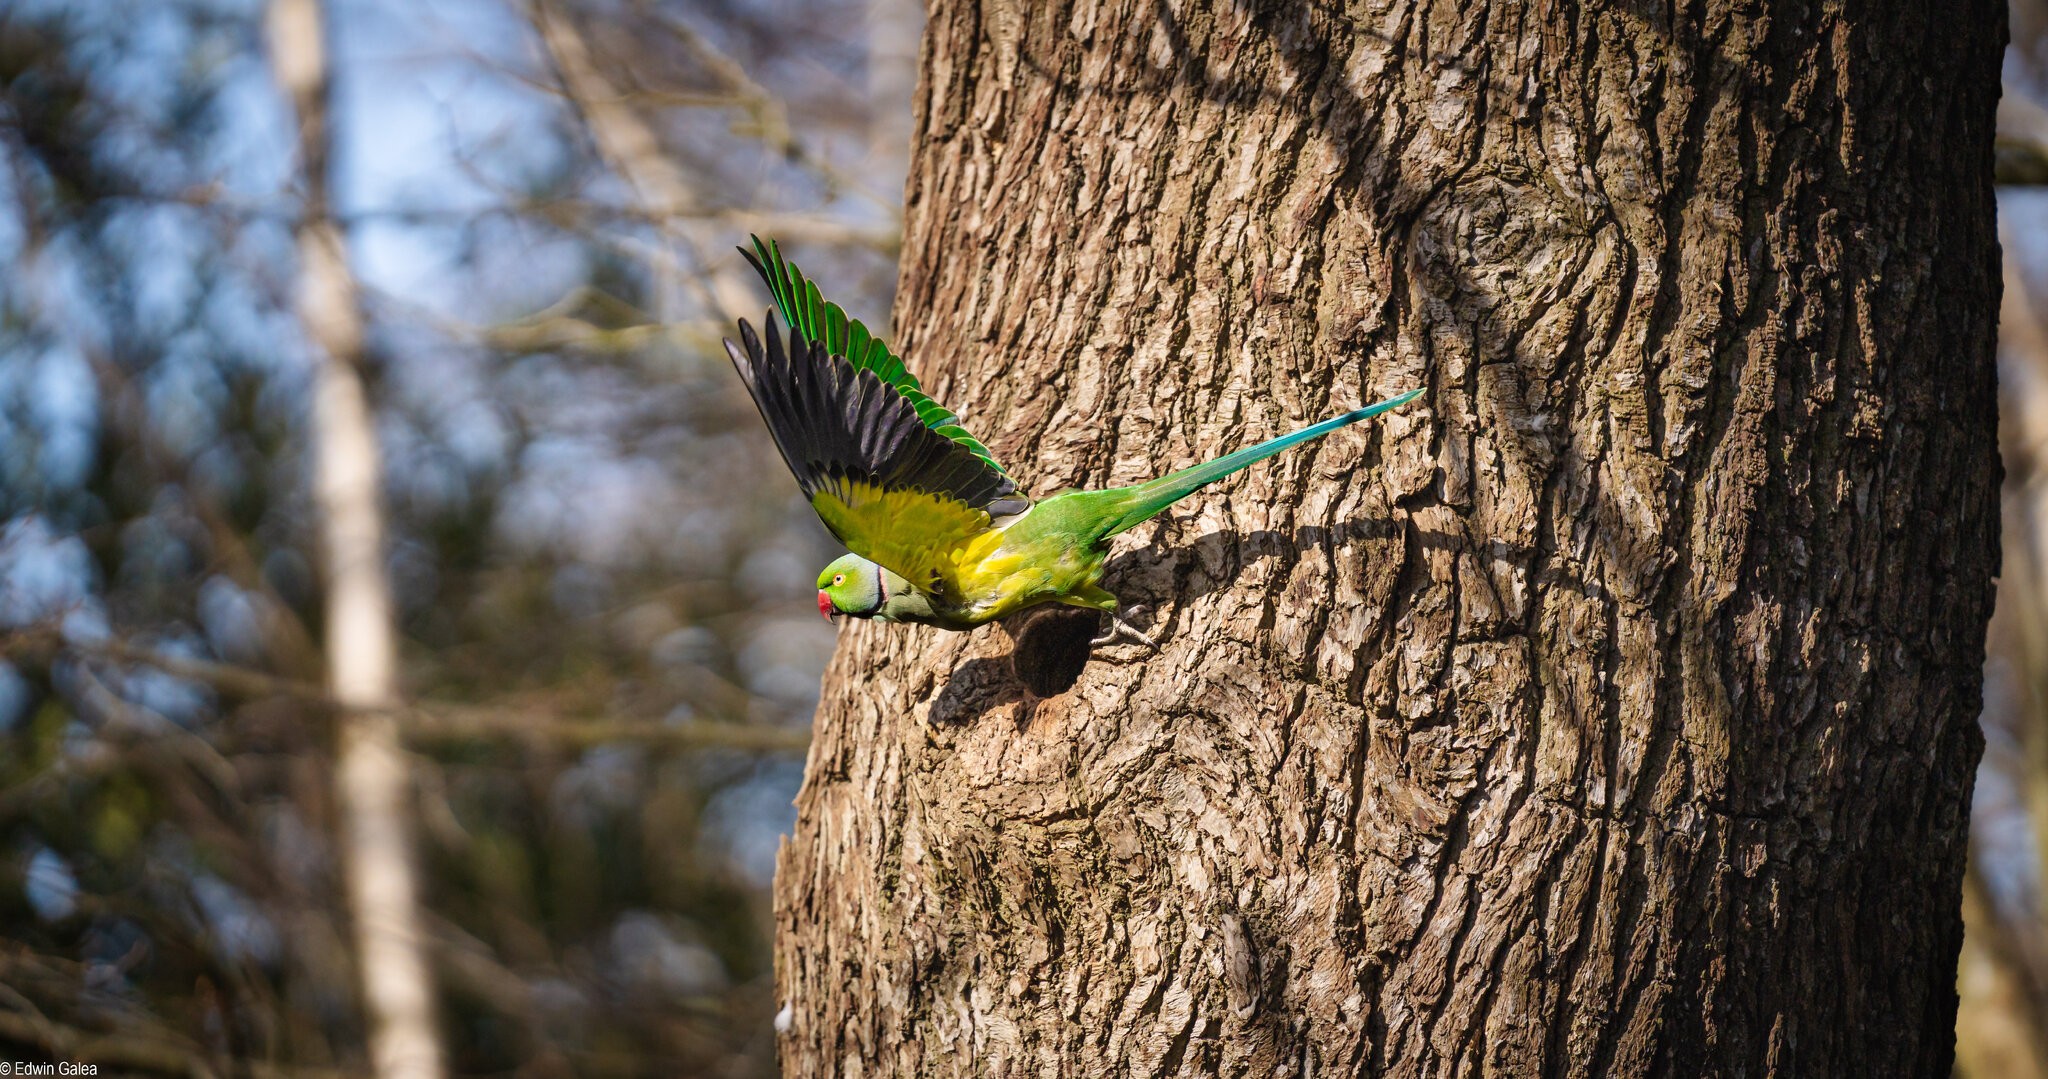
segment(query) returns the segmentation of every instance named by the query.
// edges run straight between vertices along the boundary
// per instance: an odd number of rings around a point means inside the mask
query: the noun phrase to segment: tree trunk
[[[914,368],[1039,493],[1146,478],[1420,384],[1425,402],[1249,470],[1123,539],[1107,585],[1147,615],[1161,649],[1102,648],[1068,690],[1040,697],[1009,633],[852,628],[827,674],[797,825],[777,881],[784,1067],[790,1075],[1947,1075],[1952,1052],[1960,885],[1998,519],[1993,337],[1999,285],[1990,166],[2003,11],[1996,3],[1425,4],[1417,6],[938,0],[927,28],[896,326]]]
[[[446,1073],[423,929],[410,816],[411,779],[396,716],[399,700],[396,614],[385,560],[381,452],[363,373],[364,327],[356,287],[330,200],[330,121],[333,87],[327,60],[327,13],[321,0],[272,0],[269,23],[272,68],[294,108],[305,204],[295,230],[300,263],[296,305],[316,357],[309,431],[314,469],[313,492],[321,541],[327,681],[337,718],[335,798],[340,827],[339,852],[346,875],[371,1069],[376,1079],[441,1079]]]

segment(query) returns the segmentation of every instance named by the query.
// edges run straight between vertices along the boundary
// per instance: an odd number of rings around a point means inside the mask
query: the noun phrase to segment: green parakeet
[[[1109,612],[1114,620],[1120,602],[1101,586],[1109,538],[1142,523],[1198,489],[1293,446],[1406,404],[1423,391],[1415,390],[1133,487],[1058,493],[1034,502],[1024,496],[991,452],[960,425],[957,416],[928,397],[903,363],[859,322],[850,320],[771,245],[756,238],[742,253],[762,276],[775,300],[764,338],[742,319],[739,344],[724,344],[804,495],[835,537],[853,552],[827,566],[817,580],[820,613],[968,630],[1039,604],[1062,603]],[[789,326],[786,343],[776,321],[777,313]]]

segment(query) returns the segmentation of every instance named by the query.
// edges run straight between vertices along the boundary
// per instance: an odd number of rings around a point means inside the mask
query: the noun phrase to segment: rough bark
[[[1125,538],[1108,586],[1151,614],[1162,649],[1099,651],[1069,691],[1042,698],[1021,687],[1003,630],[959,636],[874,624],[849,630],[827,676],[796,827],[777,880],[784,1066],[789,1075],[1946,1075],[1952,1054],[1960,883],[1998,523],[1993,335],[1999,283],[1990,180],[2002,12],[1996,3],[1246,3],[938,1],[927,28],[896,326],[914,367],[1037,491],[1138,480],[1420,383],[1428,403],[1253,469]]]

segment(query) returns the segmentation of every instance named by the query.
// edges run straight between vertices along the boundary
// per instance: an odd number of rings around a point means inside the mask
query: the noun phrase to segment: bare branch
[[[43,1017],[0,1012],[0,1037],[41,1048],[53,1060],[103,1064],[150,1073],[208,1079],[218,1075],[195,1047],[153,1038],[90,1033],[55,1023]]]
[[[488,738],[511,738],[583,747],[613,742],[630,742],[671,749],[712,748],[764,753],[802,753],[810,743],[809,731],[730,722],[668,722],[654,719],[614,718],[577,719],[525,702],[466,704],[422,700],[402,706],[396,715],[404,721],[400,733],[408,742],[429,744]],[[0,635],[0,656],[49,658],[64,649],[106,659],[149,666],[241,699],[286,695],[327,709],[337,702],[325,687],[220,663],[172,655],[113,638],[89,642],[67,641],[55,630],[39,629]],[[744,689],[717,677],[715,672],[701,671],[697,685],[722,708],[738,711],[752,696]]]
[[[134,1072],[205,1079],[218,1075],[200,1048],[168,1033],[107,1033],[86,1031],[51,1021],[45,1017],[0,1011],[0,1039],[38,1047],[52,1060],[97,1064]],[[264,1079],[340,1079],[348,1073],[326,1068],[289,1068],[252,1060],[234,1061],[234,1074]]]
[[[809,731],[759,725],[696,721],[677,723],[641,720],[615,720],[565,721],[553,716],[479,706],[441,706],[421,712],[407,730],[408,738],[426,742],[523,737],[576,746],[588,746],[617,742],[633,742],[652,746],[690,749],[713,748],[765,753],[802,753],[811,744]]]
[[[281,677],[239,666],[179,656],[140,646],[113,636],[100,640],[67,640],[56,629],[45,628],[15,631],[0,636],[0,656],[33,655],[47,658],[64,649],[94,656],[152,667],[174,676],[199,683],[238,699],[281,695],[328,701],[327,691],[318,684]]]

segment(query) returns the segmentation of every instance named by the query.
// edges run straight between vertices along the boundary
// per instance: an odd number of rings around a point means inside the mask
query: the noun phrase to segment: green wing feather
[[[957,415],[924,393],[918,381],[883,341],[873,335],[860,321],[850,319],[837,304],[825,301],[815,283],[805,279],[797,267],[783,258],[777,244],[752,236],[753,250],[740,250],[765,281],[782,318],[808,341],[825,343],[828,352],[845,357],[855,368],[869,370],[911,402],[917,414],[927,427],[965,448],[1000,473],[1008,474],[992,452],[959,424]]]

